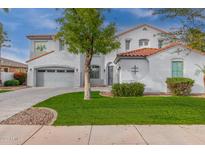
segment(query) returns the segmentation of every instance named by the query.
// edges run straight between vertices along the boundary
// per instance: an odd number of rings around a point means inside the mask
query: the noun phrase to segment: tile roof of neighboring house
[[[147,24],[141,24],[143,25],[139,25],[133,28],[127,30],[116,35],[119,36],[120,36],[135,30],[145,26],[156,30],[161,32],[162,33],[166,34],[170,34],[174,35],[171,33],[166,31],[155,27]]]
[[[30,35],[26,36],[28,39],[33,40],[53,40],[55,35]]]
[[[27,68],[27,65],[23,63],[17,62],[9,59],[3,58],[1,58],[1,65],[3,66],[14,67],[23,68]]]
[[[162,48],[145,48],[133,50],[128,52],[124,52],[117,55],[119,57],[144,57],[152,55],[166,50],[167,49],[174,47],[179,45],[183,47],[191,50],[200,54],[205,55],[205,53],[203,53],[200,51],[187,46],[181,43],[177,42],[175,43],[171,43],[171,44],[166,46]]]
[[[49,51],[51,52],[47,52],[38,56],[28,60],[25,62],[27,63],[34,60],[49,54],[55,52],[53,51]]]

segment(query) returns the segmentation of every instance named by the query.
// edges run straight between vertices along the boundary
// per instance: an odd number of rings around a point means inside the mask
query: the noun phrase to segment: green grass
[[[53,125],[88,125],[93,124],[97,125],[124,124],[205,124],[205,98],[183,97],[163,97],[153,96],[121,98],[113,98],[103,97],[99,95],[99,92],[92,92],[92,100],[88,101],[84,101],[82,92],[77,93],[70,93],[57,96],[51,98],[40,103],[34,106],[39,107],[48,107],[53,109],[57,111],[58,115],[57,119]]]
[[[12,90],[0,90],[0,93],[8,92]]]

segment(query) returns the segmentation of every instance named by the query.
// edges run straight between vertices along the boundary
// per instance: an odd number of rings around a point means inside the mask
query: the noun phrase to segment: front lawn
[[[34,106],[39,107],[48,107],[53,109],[58,112],[58,117],[54,124],[57,125],[87,125],[94,124],[92,125],[128,124],[205,124],[205,98],[183,97],[169,97],[160,96],[162,97],[154,96],[135,97],[129,98],[115,98],[103,97],[99,95],[99,92],[92,92],[93,99],[89,101],[84,101],[82,92],[77,93],[70,93],[57,96],[51,98],[40,103]]]

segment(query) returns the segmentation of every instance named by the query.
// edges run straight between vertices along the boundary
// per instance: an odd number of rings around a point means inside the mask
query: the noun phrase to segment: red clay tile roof
[[[124,52],[117,55],[117,56],[122,57],[144,57],[152,55],[160,52],[165,50],[179,45],[183,47],[191,50],[195,52],[200,54],[205,55],[205,53],[203,53],[200,51],[187,46],[181,43],[177,42],[173,43],[170,43],[172,44],[166,46],[162,48],[145,48],[133,50],[128,52]]]
[[[53,40],[55,35],[30,35],[26,36],[28,39],[33,40]]]
[[[151,55],[157,52],[159,50],[156,48],[141,48],[143,49],[138,49],[127,52],[125,52],[118,54],[118,56],[129,57],[143,57]]]
[[[49,54],[55,52],[53,51],[49,51],[51,52],[47,52],[38,56],[26,61],[26,63],[27,63],[34,60]]]
[[[1,65],[4,66],[14,67],[23,68],[27,68],[27,65],[23,63],[8,59],[4,58],[0,58],[1,62]]]

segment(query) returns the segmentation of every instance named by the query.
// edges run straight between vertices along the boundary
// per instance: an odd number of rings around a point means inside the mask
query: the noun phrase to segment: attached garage
[[[52,67],[48,68],[48,67],[46,68],[38,68],[36,71],[36,86],[39,87],[73,87],[74,85],[74,69],[63,67]]]

